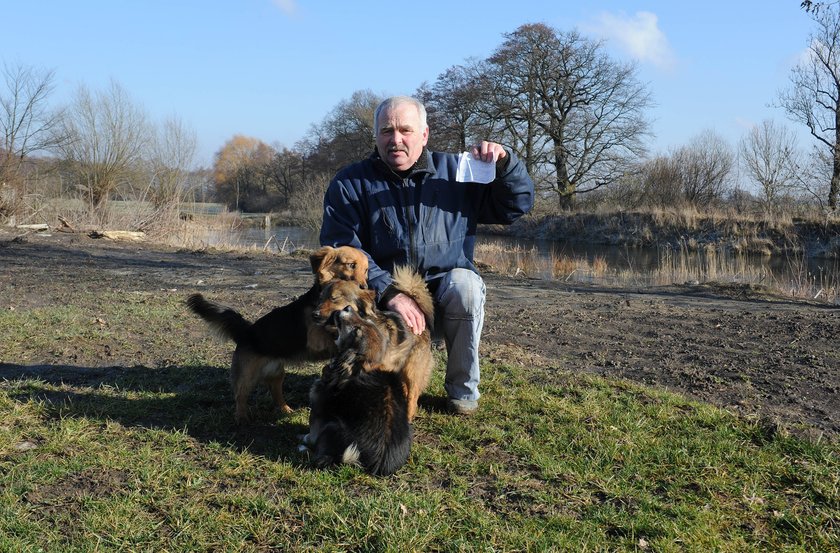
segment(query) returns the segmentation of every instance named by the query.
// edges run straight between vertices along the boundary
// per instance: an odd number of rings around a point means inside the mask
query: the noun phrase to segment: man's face
[[[418,111],[414,105],[409,103],[400,103],[383,110],[380,114],[376,131],[376,144],[381,157],[393,170],[402,171],[411,168],[421,155],[422,151],[428,140],[429,131],[427,126],[422,128]]]

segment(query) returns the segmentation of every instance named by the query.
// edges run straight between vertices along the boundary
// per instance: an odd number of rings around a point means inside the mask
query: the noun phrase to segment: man
[[[424,106],[414,98],[399,96],[385,100],[376,110],[374,119],[376,149],[369,158],[341,169],[331,182],[325,195],[320,243],[332,246],[348,245],[364,250],[370,258],[369,284],[377,293],[377,299],[384,308],[399,313],[414,332],[420,334],[426,327],[420,307],[408,296],[389,290],[393,268],[399,265],[411,265],[423,274],[436,302],[435,334],[443,334],[448,354],[445,386],[449,411],[469,415],[479,407],[479,345],[484,316],[485,286],[474,265],[473,258],[477,223],[509,224],[533,208],[534,186],[523,164],[499,144],[484,141],[471,147],[473,156],[483,161],[495,163],[495,180],[486,184],[456,181],[459,155],[429,151],[426,146],[430,134]]]

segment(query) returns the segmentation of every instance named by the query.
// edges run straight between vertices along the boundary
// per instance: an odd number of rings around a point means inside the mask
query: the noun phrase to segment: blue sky
[[[410,2],[295,0],[241,0],[222,2],[187,0],[34,0],[3,3],[0,61],[56,71],[55,103],[69,100],[80,85],[99,91],[114,78],[155,121],[175,114],[198,133],[197,165],[211,165],[213,153],[235,134],[251,135],[270,144],[290,147],[337,104],[357,90],[369,89],[382,94],[412,94],[423,81],[433,82],[444,70],[471,57],[486,58],[504,41],[503,35],[525,23],[542,22],[561,30],[577,29],[585,35],[603,39],[614,59],[637,61],[640,81],[647,83],[654,99],[651,152],[662,152],[684,144],[704,130],[713,130],[735,145],[751,125],[773,118],[799,132],[802,146],[810,144],[802,129],[771,104],[788,84],[790,69],[805,49],[812,24],[797,0],[623,1],[579,2],[556,1]]]

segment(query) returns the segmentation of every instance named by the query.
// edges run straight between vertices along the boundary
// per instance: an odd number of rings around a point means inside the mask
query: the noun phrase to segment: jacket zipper
[[[404,200],[404,214],[406,219],[409,244],[409,259],[408,259],[410,266],[415,267],[417,266],[414,239],[414,227],[412,217],[412,211],[410,201],[410,177],[406,177],[405,179],[402,179],[402,184]]]

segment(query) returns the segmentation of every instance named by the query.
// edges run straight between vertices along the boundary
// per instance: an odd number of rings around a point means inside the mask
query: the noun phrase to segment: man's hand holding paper
[[[469,151],[460,154],[458,169],[456,176],[456,180],[460,182],[467,182],[488,183],[493,181],[496,177],[496,163],[499,159],[503,159],[507,154],[502,146],[496,143],[483,141],[472,146]]]

